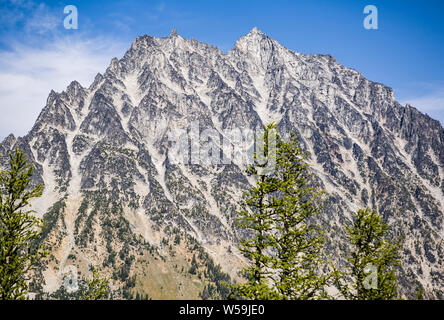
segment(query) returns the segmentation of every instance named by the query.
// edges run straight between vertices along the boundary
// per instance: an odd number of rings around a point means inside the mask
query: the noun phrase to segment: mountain
[[[182,163],[168,153],[172,146],[171,131],[185,133],[185,140],[201,139],[200,156],[207,150],[202,144],[216,132],[216,140],[235,127],[245,132],[274,121],[285,138],[292,131],[299,135],[302,147],[311,153],[309,162],[320,186],[327,191],[323,211],[317,218],[327,230],[327,250],[340,266],[344,244],[343,224],[350,221],[351,213],[362,207],[369,206],[378,210],[392,227],[392,237],[402,237],[401,294],[412,299],[420,286],[424,289],[426,298],[443,298],[444,277],[443,252],[444,226],[444,131],[441,124],[409,105],[403,106],[396,101],[391,88],[368,80],[359,72],[341,65],[330,55],[295,53],[255,28],[236,42],[234,48],[224,53],[216,47],[195,40],[183,39],[174,29],[168,37],[138,36],[122,59],[114,58],[106,71],[96,76],[94,81],[87,89],[74,80],[63,93],[51,92],[35,124],[26,136],[17,138],[11,135],[3,141],[0,151],[3,156],[16,146],[24,151],[36,169],[33,183],[45,183],[44,195],[33,203],[34,208],[46,221],[42,239],[52,248],[52,256],[41,265],[32,285],[33,293],[63,294],[63,280],[71,273],[81,278],[87,275],[90,264],[96,266],[110,277],[116,297],[130,297],[137,292],[156,298],[197,298],[203,294],[213,296],[223,293],[219,285],[222,280],[236,279],[244,260],[236,248],[240,231],[235,223],[236,210],[243,191],[254,181],[243,172],[242,163],[234,160],[229,163]],[[193,156],[193,147],[185,143],[185,154]],[[1,157],[1,166],[6,167],[7,158]]]

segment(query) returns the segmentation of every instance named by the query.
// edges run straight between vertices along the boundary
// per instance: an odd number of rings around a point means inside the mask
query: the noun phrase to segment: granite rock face
[[[46,232],[46,240],[58,248],[57,254],[41,273],[45,291],[55,291],[62,283],[63,271],[74,257],[86,263],[105,266],[113,252],[119,252],[122,264],[145,243],[154,247],[161,246],[161,235],[168,235],[165,229],[170,226],[194,237],[227,272],[235,274],[243,257],[235,250],[238,232],[235,221],[235,212],[243,190],[253,181],[244,174],[241,163],[220,164],[178,163],[169,153],[172,143],[168,136],[173,128],[191,134],[193,123],[198,123],[197,133],[202,137],[207,129],[222,137],[228,129],[250,130],[275,121],[282,135],[287,137],[291,130],[298,135],[303,148],[311,153],[310,164],[320,186],[327,191],[323,212],[318,218],[328,231],[328,250],[336,257],[340,255],[343,238],[342,225],[350,220],[350,213],[364,206],[376,208],[392,226],[392,235],[403,239],[403,266],[400,272],[401,292],[406,298],[413,297],[419,287],[423,287],[427,298],[443,298],[444,280],[444,131],[440,123],[408,105],[402,106],[395,100],[392,89],[366,79],[359,72],[342,66],[330,55],[309,55],[292,52],[254,27],[225,54],[211,45],[183,38],[175,31],[168,37],[160,38],[148,36],[137,37],[122,59],[114,58],[104,74],[98,74],[88,89],[73,81],[63,93],[51,92],[45,106],[31,131],[24,137],[7,136],[0,148],[3,155],[16,146],[24,151],[36,168],[33,183],[45,183],[44,196],[34,203],[34,208],[50,222]],[[63,203],[63,209],[57,211],[56,203]],[[1,157],[2,166],[6,166],[6,157]]]

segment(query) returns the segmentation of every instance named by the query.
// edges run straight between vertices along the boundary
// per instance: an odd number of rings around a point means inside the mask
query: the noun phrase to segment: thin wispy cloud
[[[166,6],[165,2],[161,2],[157,7],[157,11],[160,12],[164,11],[164,10]]]
[[[166,6],[166,4],[165,2],[161,2],[152,8],[153,9],[144,14],[148,19],[153,21],[158,20],[160,20],[158,19],[166,14],[165,10]]]
[[[427,93],[417,96],[411,96],[403,99],[400,101],[404,104],[409,104],[413,106],[424,113],[426,113],[431,117],[440,121],[444,126],[444,86],[438,87],[435,85],[428,85],[433,88]]]
[[[44,34],[48,32],[55,32],[56,28],[62,26],[62,17],[61,13],[57,13],[54,9],[51,9],[42,3],[37,5],[27,19],[24,28],[25,32],[29,33],[33,33]]]
[[[63,29],[63,21],[64,17],[63,10],[63,6],[57,7],[50,7],[46,4],[41,2],[28,1],[0,0],[0,30],[0,45],[9,46],[11,42],[17,41],[41,43],[41,37],[45,37],[47,41],[51,37],[57,36]]]
[[[10,6],[11,8],[24,9],[31,9],[37,5],[39,4],[32,0],[0,0],[0,4],[3,6]]]

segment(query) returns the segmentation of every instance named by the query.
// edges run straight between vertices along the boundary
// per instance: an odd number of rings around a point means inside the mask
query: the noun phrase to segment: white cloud
[[[53,41],[45,47],[41,48],[16,43],[11,46],[12,50],[0,51],[0,134],[1,140],[11,132],[21,137],[29,131],[46,102],[47,97],[51,89],[61,93],[71,81],[76,80],[86,87],[90,85],[98,72],[104,72],[113,57],[121,57],[127,45],[119,44],[110,39],[96,39],[92,40],[70,39],[65,38]]]

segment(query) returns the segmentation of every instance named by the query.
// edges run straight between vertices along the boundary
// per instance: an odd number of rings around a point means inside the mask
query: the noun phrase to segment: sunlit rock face
[[[317,218],[327,230],[327,251],[340,264],[344,233],[341,227],[349,221],[351,213],[364,206],[377,209],[392,226],[392,237],[402,237],[402,269],[400,273],[400,290],[404,297],[412,298],[419,287],[424,287],[426,298],[443,298],[444,270],[443,260],[444,156],[444,130],[439,123],[411,106],[402,106],[395,100],[392,89],[366,79],[357,71],[342,66],[330,55],[304,54],[293,52],[254,28],[226,53],[211,45],[183,38],[174,31],[169,37],[160,38],[148,36],[137,37],[122,59],[113,59],[104,74],[98,74],[88,89],[73,81],[63,93],[51,92],[45,106],[31,131],[23,137],[8,136],[0,147],[3,156],[16,146],[24,151],[35,168],[33,183],[45,183],[44,196],[34,202],[34,209],[48,221],[44,240],[53,245],[55,258],[41,268],[42,291],[54,292],[63,284],[64,271],[74,265],[83,271],[91,263],[110,273],[126,264],[130,274],[138,268],[137,262],[147,244],[168,256],[161,239],[171,237],[168,225],[182,235],[191,235],[225,271],[235,278],[243,259],[236,249],[239,232],[235,219],[242,192],[254,181],[244,173],[241,162],[222,163],[222,152],[218,163],[180,163],[169,154],[172,143],[169,133],[181,129],[192,140],[192,123],[198,124],[197,135],[209,130],[220,135],[220,144],[227,130],[239,129],[243,133],[274,121],[285,138],[292,131],[299,135],[302,147],[311,153],[309,161],[318,183],[326,192],[323,212]],[[128,280],[115,281],[116,287]],[[7,156],[0,159],[6,167]]]

